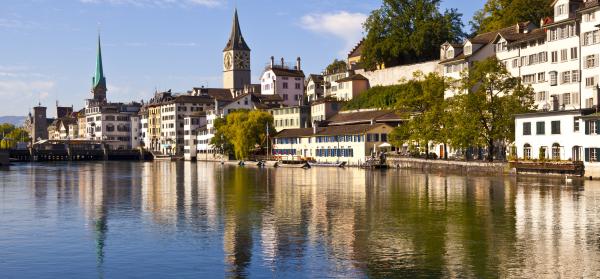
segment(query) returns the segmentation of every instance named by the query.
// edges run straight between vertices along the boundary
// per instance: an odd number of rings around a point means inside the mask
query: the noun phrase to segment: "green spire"
[[[100,35],[98,35],[98,43],[97,54],[96,69],[95,74],[93,78],[93,88],[95,89],[99,87],[102,88],[106,88],[106,80],[103,71],[102,60]]]

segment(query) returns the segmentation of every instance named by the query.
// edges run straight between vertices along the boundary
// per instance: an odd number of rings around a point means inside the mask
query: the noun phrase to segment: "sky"
[[[335,58],[343,58],[363,36],[362,24],[370,12],[381,5],[381,0],[2,0],[0,15],[0,116],[25,115],[38,103],[48,107],[49,116],[55,115],[54,103],[81,109],[86,98],[90,98],[91,79],[94,73],[97,35],[101,32],[104,69],[107,80],[109,101],[137,101],[150,99],[156,90],[172,90],[176,92],[185,92],[193,87],[222,87],[222,51],[230,34],[233,11],[237,6],[243,35],[252,50],[251,58],[253,82],[258,83],[258,78],[271,56],[291,62],[300,56],[305,74],[319,73]],[[482,7],[486,0],[443,0],[441,8],[457,8],[462,14],[466,27],[474,12]]]

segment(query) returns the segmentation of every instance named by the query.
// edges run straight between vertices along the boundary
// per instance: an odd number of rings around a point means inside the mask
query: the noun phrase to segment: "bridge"
[[[151,160],[152,156],[149,152],[142,149],[124,150],[111,150],[108,146],[108,141],[82,140],[43,140],[33,144],[30,148],[18,150],[14,149],[8,151],[11,160],[17,162],[23,162],[62,161],[89,161],[112,160]]]

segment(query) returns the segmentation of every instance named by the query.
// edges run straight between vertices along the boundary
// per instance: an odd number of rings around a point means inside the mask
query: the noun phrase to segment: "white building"
[[[200,127],[205,126],[207,121],[206,112],[202,112],[193,114],[184,118],[184,160],[195,160],[197,156],[198,138],[197,134]]]
[[[96,102],[89,99],[85,109],[86,125],[87,132],[85,138],[91,140],[103,140],[107,142],[109,148],[122,150],[129,149],[133,149],[139,146],[139,119],[138,114],[141,104],[135,103],[124,104],[122,103],[114,103]]]
[[[320,75],[311,74],[306,81],[306,85],[305,86],[306,90],[306,94],[308,102],[312,102],[322,98],[324,97],[323,77],[324,76]]]
[[[300,58],[297,58],[296,64],[293,68],[286,64],[283,58],[281,60],[281,64],[275,64],[274,57],[271,57],[271,62],[266,68],[261,77],[261,91],[263,95],[279,95],[282,99],[285,106],[296,106],[304,103],[304,87],[305,83],[304,80],[305,76],[301,68],[301,62]]]

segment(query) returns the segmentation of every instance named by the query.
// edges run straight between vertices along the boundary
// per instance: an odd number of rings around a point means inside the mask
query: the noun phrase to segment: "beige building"
[[[322,99],[311,103],[311,110],[310,114],[311,118],[311,123],[320,122],[324,121],[330,118],[336,114],[341,110],[342,104],[341,102],[330,98]]]
[[[273,154],[276,158],[287,159],[299,159],[314,160],[318,162],[345,162],[350,165],[360,165],[379,151],[382,144],[387,143],[389,133],[395,128],[387,124],[381,123],[379,124],[362,124],[335,126],[283,130],[274,137]]]
[[[351,74],[350,76],[340,79],[336,81],[337,85],[337,90],[330,96],[332,96],[339,100],[346,101],[356,98],[360,94],[369,89],[369,80],[361,74]]]
[[[295,106],[293,107],[283,107],[270,109],[269,112],[273,115],[274,121],[274,127],[276,131],[280,131],[284,129],[289,129],[306,128],[311,127],[310,108],[309,106]]]

